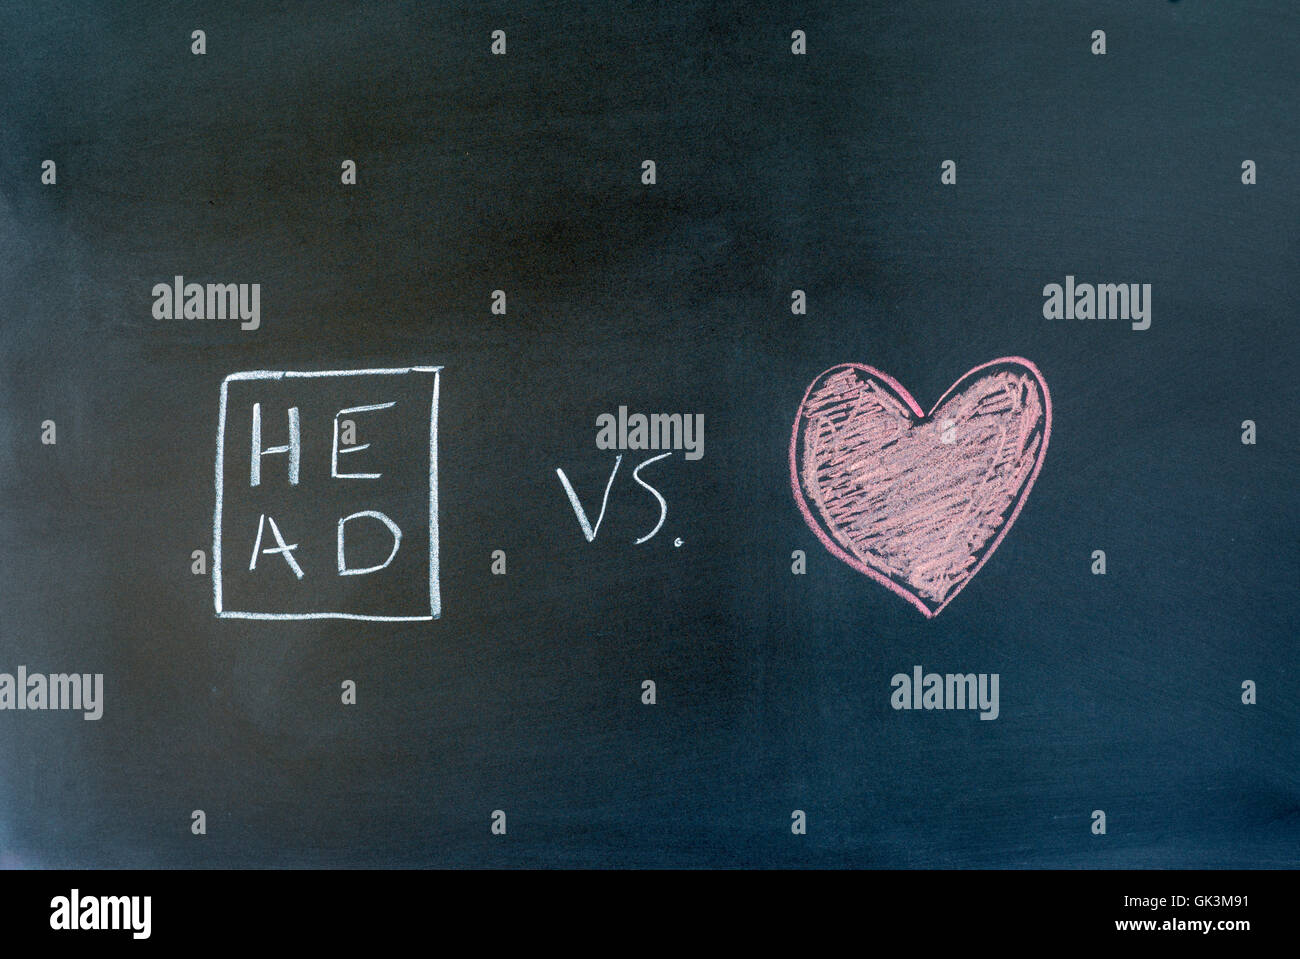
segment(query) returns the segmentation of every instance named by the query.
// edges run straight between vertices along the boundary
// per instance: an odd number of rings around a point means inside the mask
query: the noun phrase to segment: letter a
[[[1100,30],[1094,30],[1091,35],[1093,41],[1091,52],[1095,55],[1102,55],[1106,54],[1106,36],[1104,31]]]
[[[274,554],[278,553],[282,555],[298,579],[302,579],[304,575],[303,571],[292,555],[292,551],[298,548],[298,544],[287,545],[273,519],[261,514],[256,538],[249,567],[250,571],[256,569],[259,552],[263,554]],[[276,548],[260,549],[262,541],[264,522],[269,522],[272,534],[278,545]]]
[[[59,896],[51,899],[52,914],[50,920],[50,928],[57,930],[67,930],[71,927],[69,923],[70,903],[68,897]]]
[[[158,283],[152,289],[152,294],[155,298],[152,314],[155,319],[173,319],[172,300],[172,288],[170,284]]]
[[[1042,293],[1045,298],[1043,309],[1043,316],[1047,319],[1061,319],[1063,315],[1063,291],[1061,285],[1052,283],[1045,286]]]

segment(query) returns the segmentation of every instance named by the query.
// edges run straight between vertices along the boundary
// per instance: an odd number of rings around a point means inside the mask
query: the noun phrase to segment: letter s
[[[655,527],[645,536],[635,541],[637,545],[642,544],[657,534],[666,519],[667,505],[661,494],[653,487],[640,478],[639,473],[647,465],[672,455],[671,450],[649,459],[637,466],[633,473],[633,479],[651,493],[660,504],[660,517]]]

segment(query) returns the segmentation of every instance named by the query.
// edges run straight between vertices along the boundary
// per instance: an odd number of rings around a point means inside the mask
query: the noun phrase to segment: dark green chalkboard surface
[[[5,3],[0,27],[0,865],[16,867],[1300,867],[1298,408],[1297,8],[1272,2],[512,3]]]

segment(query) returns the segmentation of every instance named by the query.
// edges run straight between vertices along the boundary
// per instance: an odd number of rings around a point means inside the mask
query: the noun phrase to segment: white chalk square
[[[266,620],[341,619],[376,621],[428,621],[440,617],[437,462],[438,458],[437,428],[440,375],[441,367],[417,366],[404,368],[315,371],[247,371],[230,374],[221,384],[215,470],[215,503],[213,525],[213,595],[216,614],[220,618]],[[228,608],[230,598],[223,572],[223,539],[229,539],[229,533],[223,526],[231,507],[225,473],[227,457],[227,406],[231,384],[249,381],[335,380],[344,385],[355,386],[362,377],[410,377],[427,374],[432,380],[427,394],[428,424],[427,515],[428,555],[427,612],[422,598],[418,610],[404,610],[400,613],[315,609],[268,611]],[[357,480],[377,479],[382,474],[360,473],[338,473],[338,419],[334,420],[333,459],[330,476],[334,485],[349,479],[360,490],[367,488]],[[343,518],[338,522],[338,577],[372,571],[344,569]],[[286,451],[287,447],[259,447],[255,432],[253,459],[260,463],[263,456]],[[337,412],[377,410],[392,407],[393,403],[354,406],[344,403]],[[283,591],[292,596],[293,576],[282,568],[277,571],[286,585]],[[262,541],[262,526],[259,520],[257,543],[254,547],[252,559],[256,564]],[[291,483],[298,483],[297,450],[292,454]],[[295,433],[291,442],[298,446],[296,407],[289,420]],[[396,555],[403,538],[399,529],[389,562]],[[378,514],[366,510],[353,513],[353,517]],[[328,574],[318,569],[312,572],[317,578],[326,578]],[[289,562],[301,580],[303,576],[296,563]],[[281,499],[294,493],[280,490]]]

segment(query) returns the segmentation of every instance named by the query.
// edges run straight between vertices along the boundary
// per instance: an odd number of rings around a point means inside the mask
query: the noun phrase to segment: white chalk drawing
[[[599,513],[593,526],[572,485],[562,468],[557,467],[556,472],[565,493],[580,525],[584,536],[588,542],[594,541],[598,533],[605,514],[610,492],[621,464],[622,454],[616,456],[613,469],[606,484]],[[643,544],[653,538],[663,526],[668,512],[668,504],[659,491],[641,478],[640,471],[647,466],[672,455],[671,450],[645,460],[633,470],[632,477],[635,482],[649,492],[658,503],[660,510],[659,517],[653,529],[645,535],[635,540],[636,545]]]
[[[289,443],[284,446],[266,448],[262,446],[262,429],[261,404],[254,402],[252,410],[252,428],[250,485],[256,487],[261,483],[261,461],[264,456],[274,454],[287,453],[289,457],[288,474],[290,485],[297,485],[299,481],[301,452],[299,407],[291,407],[288,412]]]
[[[340,454],[356,453],[369,448],[369,443],[351,446],[342,450],[339,449],[339,418],[348,414],[381,410],[395,407],[395,402],[388,402],[343,409],[336,413],[333,420],[333,440],[331,470],[331,476],[335,478],[368,479],[377,479],[383,476],[379,473],[338,473],[338,458]]]
[[[215,504],[213,518],[213,598],[216,615],[221,618],[260,620],[337,619],[400,622],[436,620],[441,614],[438,529],[437,428],[441,366],[415,366],[402,368],[316,371],[247,371],[230,374],[221,383],[215,463]],[[422,373],[432,376],[428,410],[428,613],[395,615],[337,611],[268,612],[228,608],[223,589],[223,522],[228,402],[231,384],[247,381],[281,381],[303,379],[378,377],[398,377]],[[402,530],[387,514],[368,508],[337,519],[337,569],[327,571],[330,576],[363,576],[384,570],[392,564],[404,542]],[[251,403],[251,439],[249,489],[261,486],[263,457],[286,454],[289,485],[298,488],[302,468],[302,427],[299,406],[288,409],[289,442],[282,446],[262,447],[262,403]],[[345,559],[345,526],[364,519],[374,520],[386,527],[393,540],[389,555],[381,564],[365,567],[349,567]],[[248,570],[257,572],[260,558],[269,555],[282,557],[297,581],[308,575],[324,575],[324,571],[305,570],[294,555],[299,543],[288,543],[271,515],[260,513]],[[340,408],[333,416],[329,480],[378,480],[385,474],[378,472],[339,473],[339,456],[368,449],[369,443],[339,448],[339,419],[350,414],[369,413],[395,408],[396,401]],[[262,547],[265,540],[275,540],[275,547]]]
[[[600,512],[593,527],[580,501],[569,480],[561,468],[556,467],[556,472],[580,524],[584,535],[588,542],[594,541],[604,517],[609,494],[621,463],[622,455],[616,457],[614,467],[607,482],[602,500]]]
[[[397,554],[402,538],[401,529],[387,516],[380,511],[364,510],[339,519],[337,527],[337,571],[340,576],[369,574],[386,568]],[[356,569],[348,567],[345,561],[345,542],[344,527],[347,522],[361,517],[369,517],[381,521],[387,528],[393,537],[393,546],[388,556],[383,563],[369,567]]]
[[[273,518],[270,519],[271,533],[278,545],[278,547],[261,550],[263,531],[267,518],[265,514],[260,514],[257,536],[253,548],[249,568],[250,572],[256,570],[259,553],[272,554],[281,554],[289,565],[297,578],[302,579],[305,574],[293,556],[293,551],[298,548],[298,544],[286,544]],[[257,464],[257,458],[255,454],[253,464]],[[343,564],[340,559],[340,571]],[[340,546],[340,558],[342,553]]]

